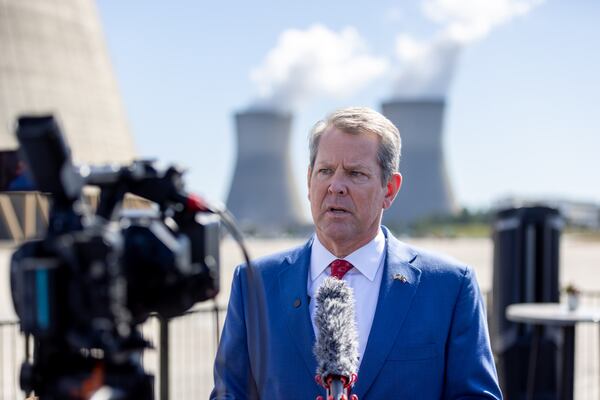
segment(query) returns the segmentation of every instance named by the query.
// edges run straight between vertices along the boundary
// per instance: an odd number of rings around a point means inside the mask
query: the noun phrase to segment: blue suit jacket
[[[376,312],[354,390],[361,400],[408,399],[500,399],[501,395],[489,343],[485,314],[478,286],[470,268],[452,261],[410,247],[398,241],[384,228],[386,239],[386,259]],[[312,239],[307,244],[299,248],[258,260],[254,264],[253,273],[244,266],[237,267],[233,280],[227,315],[214,368],[215,387],[210,399],[253,399],[312,400],[325,391],[313,381],[317,365],[312,350],[315,338],[309,314],[307,288]],[[393,278],[396,273],[407,277],[407,283]]]

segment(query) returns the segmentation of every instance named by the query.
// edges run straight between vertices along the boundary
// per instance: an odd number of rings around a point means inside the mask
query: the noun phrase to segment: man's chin
[[[347,222],[337,221],[329,221],[327,225],[320,230],[321,235],[328,239],[339,243],[351,239],[355,236],[355,230],[352,225]]]

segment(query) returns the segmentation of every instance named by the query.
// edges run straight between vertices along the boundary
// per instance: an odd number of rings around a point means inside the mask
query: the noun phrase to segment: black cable
[[[212,211],[219,215],[225,226],[241,249],[247,266],[248,294],[249,311],[256,310],[258,313],[257,318],[247,318],[245,322],[250,323],[254,321],[259,321],[254,330],[255,335],[258,339],[260,349],[257,353],[260,358],[266,354],[268,348],[267,340],[266,301],[262,290],[258,282],[259,277],[251,263],[249,255],[241,232],[238,227],[234,217],[224,206],[220,209],[213,209]],[[258,375],[264,380],[266,376],[266,363],[256,359],[259,370]],[[218,393],[217,399],[221,399],[222,393]],[[251,385],[252,381],[247,383]],[[255,383],[258,388],[258,382]]]
[[[248,266],[248,270],[254,268],[251,266],[249,254],[245,245],[243,235],[239,229],[236,222],[234,217],[227,209],[223,208],[224,209],[217,209],[213,210],[221,219],[227,229],[234,239],[239,245],[244,257],[245,261]]]

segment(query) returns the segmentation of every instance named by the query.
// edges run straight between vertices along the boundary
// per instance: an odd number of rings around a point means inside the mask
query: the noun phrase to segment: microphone
[[[315,299],[316,303],[315,322],[318,332],[313,352],[318,363],[315,380],[327,390],[326,400],[359,400],[355,395],[350,395],[351,389],[357,378],[358,360],[358,337],[355,322],[354,299],[352,289],[346,285],[345,281],[332,277],[327,277],[319,288]],[[317,400],[323,399],[320,395]]]

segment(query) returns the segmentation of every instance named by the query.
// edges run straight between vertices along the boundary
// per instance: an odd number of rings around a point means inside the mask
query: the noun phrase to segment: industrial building
[[[306,225],[303,216],[301,204],[292,171],[290,152],[292,114],[283,112],[270,110],[249,110],[235,114],[235,120],[237,135],[237,160],[226,206],[236,217],[241,226],[246,232],[267,235],[298,232],[301,227]]]
[[[430,99],[420,100],[393,100],[382,103],[382,112],[399,129],[402,143],[402,148],[399,167],[403,177],[403,183],[400,191],[391,207],[383,213],[383,223],[392,228],[403,229],[420,220],[427,217],[448,215],[453,213],[457,210],[445,163],[442,137],[445,106],[445,101],[441,99]]]
[[[129,131],[123,107],[107,51],[95,2],[91,0],[65,0],[49,2],[45,0],[3,0],[0,4],[0,151],[13,151],[18,147],[14,131],[16,118],[23,114],[54,114],[60,121],[76,163],[129,162],[135,155],[133,139]]]

